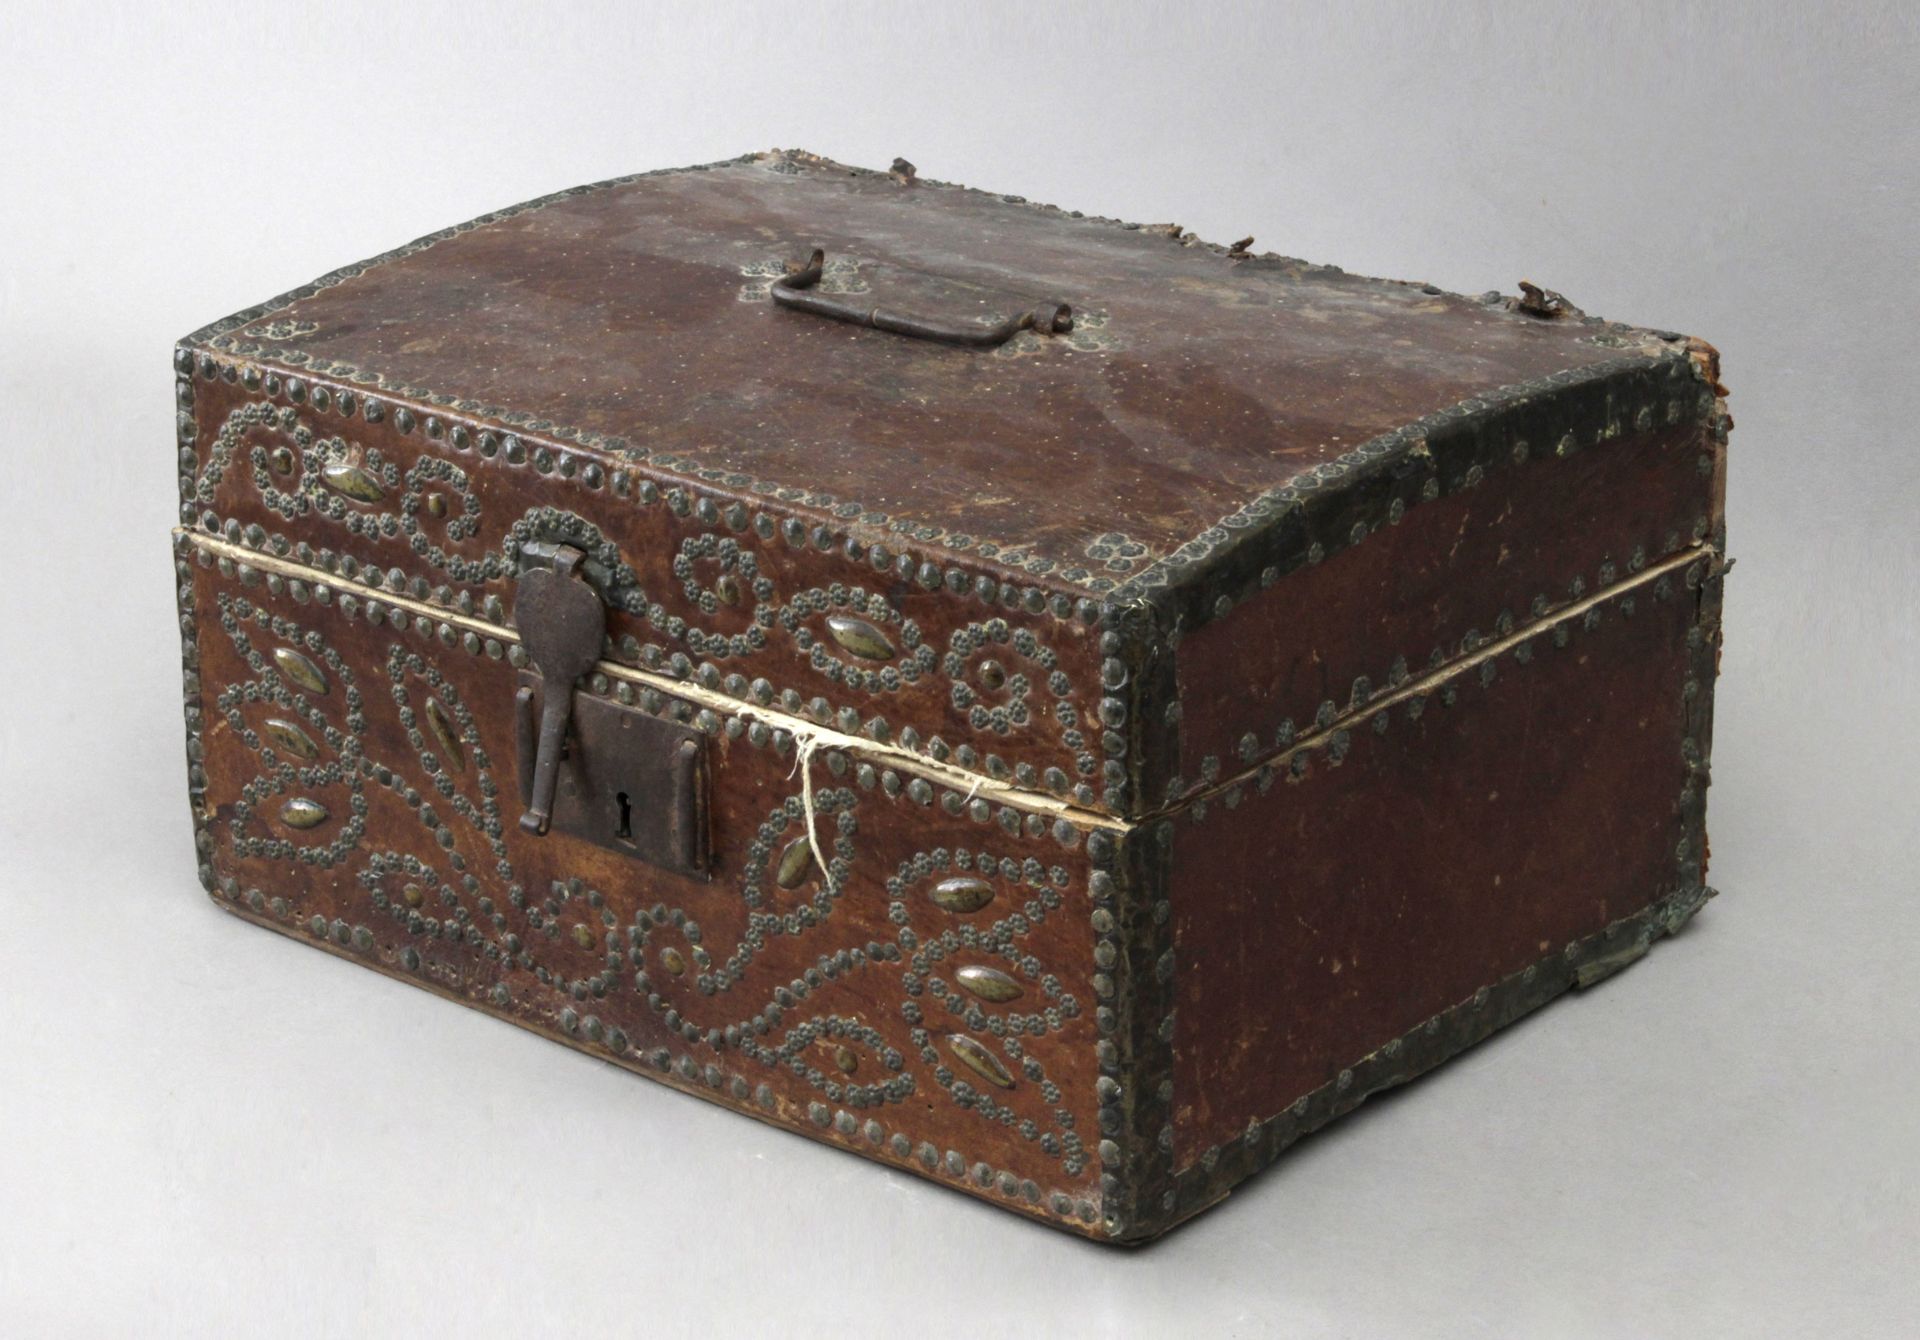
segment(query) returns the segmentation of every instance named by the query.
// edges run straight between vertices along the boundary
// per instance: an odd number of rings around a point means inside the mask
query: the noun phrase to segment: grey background
[[[1917,458],[1913,420],[1920,44],[1911,5],[1341,6],[1337,13],[1221,5],[537,6],[21,6],[0,13],[0,482],[8,521],[0,587],[0,844],[0,1329],[10,1335],[433,1334],[810,1333],[1448,1335],[1912,1335],[1920,1203],[1915,794]],[[1031,196],[1471,292],[1534,278],[1598,313],[1699,333],[1722,347],[1734,418],[1731,577],[1710,818],[1718,899],[1684,935],[1608,985],[1553,1007],[1408,1090],[1372,1103],[1156,1249],[1129,1254],[1093,1247],[703,1105],[220,915],[196,886],[184,798],[167,536],[173,517],[169,344],[201,323],[434,228],[562,186],[778,144],[879,166],[904,153],[928,174]]]

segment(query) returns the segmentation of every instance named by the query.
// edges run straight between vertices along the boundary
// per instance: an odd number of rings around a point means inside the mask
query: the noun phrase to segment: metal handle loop
[[[804,266],[792,270],[771,285],[772,298],[781,306],[837,320],[940,343],[985,349],[1003,344],[1024,328],[1046,335],[1061,334],[1073,329],[1072,309],[1063,302],[1046,301],[990,327],[904,314],[842,301],[813,290],[824,275],[825,251],[815,248]]]

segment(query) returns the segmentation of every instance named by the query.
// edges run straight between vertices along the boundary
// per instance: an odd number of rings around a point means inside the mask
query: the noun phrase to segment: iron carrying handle
[[[1005,343],[1021,330],[1029,328],[1046,335],[1064,333],[1073,329],[1072,309],[1065,303],[1046,300],[993,326],[909,315],[843,301],[813,290],[824,274],[825,251],[815,248],[805,266],[789,272],[771,286],[772,298],[781,306],[837,320],[940,343],[979,348],[991,348]]]

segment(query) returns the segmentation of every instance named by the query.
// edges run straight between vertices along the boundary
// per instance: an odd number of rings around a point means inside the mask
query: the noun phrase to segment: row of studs
[[[1512,634],[1518,623],[1510,610],[1501,610],[1492,621],[1492,635],[1470,627],[1452,647],[1435,645],[1427,660],[1427,673],[1437,672],[1451,662],[1471,657],[1490,642]],[[1354,679],[1346,704],[1327,698],[1319,706],[1308,730],[1316,733],[1362,713],[1382,690],[1369,675]],[[1247,730],[1240,736],[1236,751],[1240,763],[1250,768],[1266,752],[1285,753],[1301,730],[1291,718],[1283,718],[1273,730],[1271,743],[1263,743],[1261,731]],[[1203,756],[1197,779],[1191,782],[1177,774],[1168,780],[1164,802],[1171,806],[1218,783],[1224,764],[1218,755]],[[1561,598],[1538,592],[1529,603],[1529,616],[1536,621],[1550,618],[1554,611],[1584,598],[1590,591],[1586,574],[1570,577]],[[1602,591],[1643,570],[1649,562],[1647,545],[1637,545],[1626,560],[1624,577],[1619,565],[1610,560],[1601,562],[1595,570],[1592,591]],[[1386,692],[1400,688],[1412,675],[1404,655],[1396,658],[1383,677]],[[1710,530],[1707,516],[1697,518],[1690,533],[1693,545],[1704,544]],[[1185,710],[1178,698],[1168,704],[1163,715],[1167,726],[1178,726]],[[1682,536],[1677,530],[1667,533],[1663,555],[1682,552]]]
[[[904,793],[919,804],[931,804],[936,792],[922,777],[902,783],[899,774],[863,761],[850,767],[846,753],[830,748],[821,755],[830,773],[839,778],[851,771],[862,789],[881,789],[891,797]],[[605,675],[593,675],[589,689],[657,715],[672,715],[676,720],[697,722],[704,731],[715,732],[714,713],[693,714],[681,699],[668,704],[656,690],[644,689],[636,694],[628,680],[610,683]],[[1008,833],[1040,838],[1049,831],[1043,816],[1029,813],[1023,817],[1009,806],[995,808],[978,796],[968,801],[955,789],[941,792],[942,808],[956,816],[964,812],[981,824],[994,817]],[[317,598],[321,604],[331,603],[335,596],[323,586],[317,592],[296,580],[289,584],[274,573],[264,574],[249,565],[199,549],[200,562],[215,565],[221,573],[244,587],[264,584],[275,595],[285,591],[298,603]],[[773,747],[784,756],[793,750],[791,734],[760,722],[731,716],[720,729],[734,739],[744,735],[754,747]],[[402,616],[393,626],[426,635],[431,625],[418,617],[408,622],[403,611],[369,602],[367,615],[374,622],[390,622],[393,613]],[[471,634],[462,644],[469,654],[488,654],[500,659],[499,642],[487,647]],[[344,615],[355,618],[360,609],[350,594],[337,597]],[[1040,880],[1043,867],[1031,859],[1020,873],[1031,880]],[[1056,838],[1071,845],[1074,830],[1056,823],[1051,830]],[[1047,875],[1056,885],[1065,881],[1068,872],[1057,866]],[[416,655],[408,655],[405,660],[425,672],[427,664]],[[445,643],[452,625],[440,625],[440,638]],[[506,650],[505,659],[513,660],[516,647]],[[497,821],[486,826],[497,837]],[[760,852],[760,857],[770,857],[771,846]]]
[[[1354,1068],[1344,1069],[1332,1084],[1296,1101],[1288,1110],[1264,1122],[1252,1121],[1243,1143],[1251,1150],[1272,1139],[1269,1160],[1302,1132],[1298,1125],[1315,1104],[1330,1104],[1315,1126],[1352,1106],[1379,1085],[1370,1082],[1370,1068],[1386,1067],[1397,1057],[1404,1040],[1437,1034],[1444,1022],[1460,1014],[1486,1010],[1495,988],[1483,987],[1473,997],[1387,1045]],[[1578,620],[1564,620],[1482,662],[1477,672],[1448,681],[1431,696],[1449,709],[1458,703],[1458,684],[1464,679],[1488,688],[1498,677],[1497,661],[1503,656],[1522,668],[1535,660],[1534,647],[1566,649],[1575,631],[1594,632],[1603,622],[1602,605],[1593,605]],[[1323,751],[1330,766],[1341,766],[1351,745],[1350,731],[1336,730],[1329,736],[1300,745],[1293,752],[1259,769],[1250,783],[1264,795],[1281,776],[1292,785],[1310,776],[1309,754]],[[1684,910],[1672,924],[1673,929],[1704,901],[1705,891],[1698,891],[1696,853],[1690,838],[1683,833],[1673,852]],[[1684,587],[1697,595],[1725,571],[1719,555],[1709,552],[1683,569]],[[1679,746],[1690,780],[1705,769],[1704,750],[1690,734]],[[1567,943],[1562,956],[1569,968],[1610,931]],[[1672,573],[1665,573],[1650,585],[1651,598],[1662,603],[1679,595]],[[1174,1147],[1170,1079],[1164,1086],[1167,1119],[1158,1139],[1169,1156]],[[1537,964],[1524,970],[1499,989],[1510,994],[1532,984],[1540,971]],[[1688,627],[1687,646],[1697,654],[1712,637],[1697,619]],[[1409,722],[1417,721],[1427,706],[1428,696],[1416,696],[1399,703]],[[1236,784],[1219,794],[1224,807],[1231,810],[1245,798],[1245,784]],[[1172,1214],[1185,1190],[1185,1182],[1164,1192],[1161,1211]],[[1681,688],[1684,697],[1691,702],[1703,688],[1691,666]],[[1222,1146],[1213,1146],[1196,1163],[1205,1172],[1212,1173],[1222,1156]],[[1182,813],[1191,822],[1204,821],[1210,805],[1203,800],[1190,803]],[[1391,707],[1372,716],[1372,733],[1383,737],[1390,727]],[[1636,596],[1630,593],[1617,598],[1618,617],[1632,618],[1636,609]],[[1160,841],[1169,840],[1175,815],[1154,826]],[[1176,1026],[1176,1013],[1170,1009],[1160,1027],[1170,1040]],[[1341,1100],[1356,1084],[1356,1075],[1362,1085],[1348,1103]]]
[[[1327,733],[1319,730],[1304,741],[1290,746],[1255,770],[1250,777],[1189,801],[1171,816],[1198,823],[1208,817],[1216,798],[1226,810],[1237,808],[1250,784],[1265,794],[1276,780],[1298,781],[1309,774],[1311,754],[1323,753],[1331,766],[1341,766],[1350,748],[1354,732],[1364,726],[1378,737],[1390,731],[1394,709],[1400,710],[1409,723],[1419,720],[1432,699],[1448,709],[1458,704],[1460,684],[1474,681],[1483,687],[1491,685],[1500,674],[1499,663],[1504,659],[1522,667],[1534,661],[1537,647],[1566,648],[1576,628],[1589,633],[1602,625],[1604,604],[1589,607],[1579,618],[1554,621],[1531,632],[1519,642],[1497,654],[1485,657],[1472,672],[1450,677],[1432,693],[1409,697],[1391,706],[1369,712],[1365,706],[1354,708],[1348,718],[1358,717],[1352,729],[1340,728]],[[1687,589],[1696,591],[1716,571],[1717,555],[1705,550],[1699,558],[1685,568],[1682,579]],[[1670,571],[1653,580],[1648,589],[1656,603],[1674,598],[1679,587]],[[1628,593],[1611,602],[1621,618],[1631,618],[1637,612],[1637,593]]]
[[[1680,795],[1681,810],[1696,826],[1701,840],[1697,852],[1679,854],[1683,868],[1690,858],[1695,862],[1696,879],[1703,880],[1706,872],[1705,827],[1705,791],[1710,782],[1712,686],[1718,671],[1724,579],[1733,561],[1716,555],[1704,580],[1697,585],[1695,624],[1689,632],[1688,644],[1692,662],[1681,692],[1687,709],[1687,731],[1681,746],[1687,776]],[[1718,399],[1710,423],[1719,460],[1724,461],[1732,422],[1723,399]],[[1722,551],[1726,540],[1723,514],[1710,540]]]
[[[809,1102],[805,1119],[823,1135],[831,1134],[849,1145],[864,1139],[869,1158],[885,1153],[905,1167],[919,1166],[928,1176],[949,1178],[967,1189],[995,1193],[1031,1213],[1049,1212],[1058,1217],[1094,1224],[1101,1214],[1093,1200],[1061,1188],[1046,1192],[1036,1180],[981,1160],[970,1160],[956,1148],[944,1149],[901,1131],[892,1132],[876,1117],[859,1118],[850,1110]],[[578,1044],[592,1044],[630,1068],[648,1067],[683,1087],[704,1086],[742,1105],[749,1103],[777,1116],[779,1104],[772,1087],[665,1047],[634,1051],[619,1030],[607,1030],[596,1017],[567,1008],[559,1014],[559,1031]],[[315,915],[300,923],[285,897],[269,897],[259,888],[243,889],[229,876],[209,884],[215,896],[243,905],[257,917],[276,919],[291,928],[302,929],[317,942],[344,953],[376,954],[376,939],[370,927]],[[406,973],[418,975],[426,965],[410,945],[392,957],[392,963]],[[497,1009],[511,1008],[513,998],[501,983],[486,994],[486,1003]]]
[[[184,724],[184,748],[187,761],[188,791],[198,878],[210,894],[217,888],[211,861],[214,839],[206,807],[208,779],[204,766],[204,714],[198,638],[199,627],[192,555],[196,550],[186,533],[175,533],[175,580],[177,619],[181,640],[181,695]]]
[[[394,569],[390,572],[329,549],[314,550],[310,544],[229,518],[225,522],[197,505],[191,468],[196,458],[190,445],[182,451],[182,522],[225,537],[231,542],[309,564],[347,580],[365,579],[374,586],[384,582],[419,599],[472,613],[472,596]],[[1076,609],[1065,595],[1044,596],[1038,589],[1003,586],[990,577],[950,568],[943,573],[927,561],[917,565],[909,554],[894,555],[883,545],[871,545],[847,534],[842,548],[849,559],[867,558],[877,571],[895,570],[924,587],[974,595],[985,604],[1067,619]],[[770,543],[777,535],[793,547],[829,551],[842,539],[822,525],[809,530],[795,517],[780,521],[765,512],[750,512],[743,503],[691,497],[675,487],[662,492],[650,479],[634,485],[629,475],[616,469],[611,480],[615,492],[649,505],[663,501],[679,516],[694,515],[706,523],[752,532]],[[304,382],[202,356],[196,364],[188,350],[181,350],[180,360],[206,378],[240,379],[254,389],[350,415],[358,410],[377,423],[388,413],[382,401],[359,399],[349,390],[317,400],[324,387],[307,388]],[[481,430],[474,436],[462,425],[450,430],[431,415],[422,427],[432,437],[447,437],[457,449],[473,448],[488,456],[504,451],[509,459],[578,479],[585,487],[598,488],[605,479],[596,463],[577,469],[574,457],[562,454],[557,465],[539,449],[529,458],[518,439]],[[1103,798],[1109,806],[1118,806],[1126,795],[1125,740],[1115,727],[1125,722],[1124,700],[1112,695],[1100,701],[1102,765],[1090,749],[1077,754],[1077,770],[1084,776],[1100,771],[1104,784]],[[770,703],[774,690],[764,680],[724,674],[708,661],[696,665],[683,656],[636,644],[620,651],[651,668],[744,698],[750,688],[758,701]],[[1034,771],[1022,784],[1042,781],[1050,789],[1091,807],[1097,800],[1090,782],[1075,783],[1058,767],[1040,771],[987,756],[985,766],[995,778]],[[191,413],[193,389],[190,372],[180,378],[181,433],[190,444],[198,428]],[[810,711],[825,723],[831,710],[822,698],[808,704],[791,688],[780,695],[792,712]],[[883,714],[875,714],[859,728],[875,740],[887,741],[895,731]],[[1109,688],[1125,682],[1125,665],[1110,655],[1102,663],[1103,680]],[[482,603],[486,617],[498,623],[506,616],[498,595],[487,595]],[[1081,599],[1076,612],[1087,622],[1098,622],[1099,608]],[[903,747],[921,748],[915,727],[898,729]],[[413,431],[411,410],[395,410],[395,426]],[[936,737],[925,746],[941,762],[944,746]]]
[[[1333,460],[1309,468],[1237,509],[1126,582],[1115,594],[1116,600],[1172,589],[1222,555],[1273,527],[1283,518],[1334,492],[1368,469],[1428,449],[1429,440],[1460,422],[1493,419],[1505,413],[1551,403],[1553,396],[1575,388],[1598,385],[1623,374],[1651,372],[1657,365],[1645,355],[1633,355],[1581,368],[1569,369],[1468,399],[1376,437]],[[1690,413],[1705,417],[1713,406],[1712,392],[1697,379],[1695,363],[1683,355],[1662,349],[1668,390],[1604,418],[1584,444],[1572,430],[1561,434],[1547,459],[1559,459],[1624,435],[1628,430],[1651,431],[1657,423],[1678,424]],[[1429,475],[1415,497],[1393,496],[1371,517],[1354,520],[1347,535],[1314,540],[1301,559],[1316,564],[1336,549],[1351,547],[1386,525],[1399,522],[1409,506],[1437,500],[1443,493],[1437,476]],[[1269,563],[1246,590],[1223,590],[1200,604],[1205,618],[1222,618],[1250,594],[1273,584],[1287,569]],[[1538,456],[1527,441],[1516,441],[1509,452],[1516,467]],[[1474,463],[1462,474],[1462,486],[1479,484],[1489,464]]]
[[[597,489],[608,473],[598,461],[581,462],[563,447],[527,446],[516,433],[546,437],[587,450],[619,457],[628,466],[645,465],[687,476],[713,487],[745,491],[830,515],[840,522],[886,530],[901,538],[902,551],[894,559],[898,573],[931,589],[968,575],[955,568],[944,573],[930,556],[916,562],[905,550],[906,543],[935,544],[946,554],[971,553],[1008,569],[1045,577],[1061,567],[1056,560],[1032,554],[1023,548],[898,518],[812,490],[764,482],[737,471],[719,469],[666,453],[642,451],[626,439],[575,429],[522,412],[430,391],[342,362],[315,358],[301,351],[217,338],[209,343],[226,357],[180,349],[175,366],[196,368],[204,377],[232,373],[248,387],[274,393],[278,383],[294,403],[311,402],[317,410],[337,405],[348,415],[357,402],[372,422],[382,421],[388,402],[367,394],[372,387],[392,400],[408,400],[472,418],[490,420],[518,431],[498,434],[472,423],[450,423],[451,414],[419,413],[403,403],[392,410],[392,426],[404,435],[418,426],[431,438],[447,437],[458,449],[464,436],[485,451],[482,435],[490,435],[510,464],[529,463],[542,474],[558,474]],[[1068,593],[1016,588],[1014,600],[1036,613],[1049,609],[1062,619],[1075,615],[1075,598]],[[1074,565],[1058,571],[1061,579],[1098,596],[1115,588],[1116,580]],[[226,359],[257,358],[300,370],[284,374],[230,362]],[[1084,596],[1077,601],[1085,620],[1097,616],[1097,604]],[[798,517],[785,520],[805,535],[809,528]],[[611,471],[616,492],[628,470]],[[323,376],[352,386],[332,387],[318,381]],[[812,535],[831,534],[828,525],[816,524]],[[822,548],[830,548],[843,537],[833,536]]]
[[[445,694],[445,686],[438,677],[417,653],[401,653],[401,648],[397,644],[390,658],[390,672],[394,672],[394,666],[400,662],[404,662],[420,674],[426,674],[436,686],[436,691],[441,691]],[[230,634],[239,635],[235,628],[238,628],[238,618],[227,609],[227,597],[223,597],[223,610],[221,610],[221,620],[223,620],[223,626],[233,626],[227,629]],[[495,848],[495,853],[502,858],[506,855],[499,847],[499,841],[496,840],[499,835],[499,824],[497,824],[497,816],[490,816],[493,821],[483,825],[492,837]],[[241,566],[232,566],[229,561],[227,571],[228,576],[237,576],[243,587],[250,583],[250,575],[246,569]],[[1026,870],[1023,868],[1020,873],[1024,873],[1036,881],[1041,877],[1041,867],[1038,862],[1031,862],[1031,859],[1028,863],[1032,870]],[[1055,867],[1050,874],[1050,879],[1056,883],[1064,883],[1068,877],[1068,872],[1062,868]],[[867,770],[862,777],[862,781],[868,785],[868,789],[872,789],[872,785],[876,785],[876,776],[872,775],[872,770]],[[424,737],[420,737],[419,731],[408,728],[418,749],[424,749]],[[371,776],[375,772],[384,772],[384,770],[376,770],[372,764],[363,759],[363,766],[362,770]],[[830,755],[839,760],[839,772],[845,772],[845,758],[835,751]],[[1029,826],[1028,837],[1039,837],[1044,830],[1037,827]],[[263,663],[257,655],[253,655],[253,662],[255,662],[255,670],[263,670]],[[275,631],[279,634],[286,634],[287,630],[280,625],[280,620],[275,620]],[[337,672],[342,672],[342,667],[334,657],[332,657],[332,653],[328,653],[329,660],[334,660],[334,669]],[[708,1040],[718,1044],[718,1032],[715,1028],[708,1036]],[[696,1041],[699,1036],[696,1028],[686,1034],[690,1041]],[[1029,920],[1042,916],[1041,912],[1035,912],[1034,908],[1029,908]],[[804,993],[804,983],[795,983],[795,989]],[[475,822],[480,825],[480,816],[468,816],[471,822]],[[1009,833],[1018,833],[1018,829],[1010,824],[1007,825]],[[754,740],[755,745],[765,745],[764,737]],[[465,709],[458,705],[456,709],[465,719]],[[847,826],[847,816],[841,817],[841,828]],[[760,856],[764,857],[771,849],[760,851]],[[428,821],[428,816],[422,812],[422,822]],[[660,1008],[659,1000],[652,1000],[656,1008]],[[259,614],[265,618],[265,610],[259,610]],[[253,852],[253,854],[271,854],[271,852]],[[439,827],[431,822],[427,826],[434,827]],[[205,551],[202,551],[202,559],[206,559]],[[447,792],[447,785],[442,785],[442,789]],[[399,697],[399,690],[396,686],[396,697]],[[403,716],[407,716],[407,713],[403,707]],[[851,797],[851,793],[845,793],[846,797]],[[829,763],[829,768],[833,768],[833,764]],[[799,801],[793,801],[793,804],[799,804]],[[670,1025],[675,1022],[670,1019]],[[575,993],[580,995],[577,988]],[[257,574],[252,575],[257,579]],[[904,943],[904,937],[902,937],[902,943]],[[522,966],[528,966],[528,964],[522,964]],[[514,899],[518,902],[518,898]]]
[[[1037,1205],[1041,1199],[1038,1184],[980,1161],[969,1163],[955,1150],[947,1150],[943,1159],[924,1141],[917,1152],[918,1161],[931,1172],[941,1167],[954,1176],[970,1175],[980,1189],[996,1188],[1003,1194]],[[231,876],[213,880],[210,866],[204,868],[203,879],[214,894],[242,901],[257,914],[270,914],[292,924],[293,913],[285,898],[267,898],[259,888],[242,891]],[[314,915],[307,924],[308,934],[347,949],[369,952],[375,945],[372,929]],[[689,1053],[675,1056],[664,1048],[652,1049],[644,1059],[658,1069],[671,1071],[690,1083],[701,1080],[718,1089],[724,1077],[716,1065],[701,1066]],[[563,1009],[558,1020],[562,1032],[613,1048],[622,1035],[604,1030],[592,1016],[582,1018],[570,1008]],[[1092,1202],[1055,1190],[1047,1201],[1053,1213],[1092,1222],[1098,1215]],[[261,574],[226,560],[224,573],[246,585],[257,584]],[[395,958],[404,971],[418,972],[425,966],[418,952],[408,945]],[[836,1132],[853,1135],[856,1119],[843,1108],[831,1119]],[[860,1129],[870,1142],[878,1144],[885,1133],[878,1120],[868,1119]],[[904,1159],[909,1153],[907,1136],[896,1133],[889,1144],[894,1155]],[[729,1090],[738,1101],[747,1098],[747,1080],[735,1074]],[[504,984],[496,984],[489,996],[495,1006],[508,1005]],[[768,1109],[774,1105],[771,1088],[762,1084],[755,1100]],[[810,1118],[823,1127],[824,1104],[810,1104]],[[181,563],[186,602],[191,606],[190,569]],[[879,782],[868,765],[862,765],[867,786]],[[828,758],[841,757],[836,750]]]
[[[1129,1000],[1131,967],[1123,927],[1127,915],[1115,871],[1121,854],[1117,843],[1103,849],[1099,865],[1089,878],[1094,908],[1090,917],[1095,934],[1096,994],[1100,1001],[1095,1020],[1100,1036],[1095,1049],[1100,1072],[1096,1082],[1100,1139],[1095,1152],[1100,1160],[1102,1197],[1109,1207],[1104,1222],[1107,1233],[1117,1236],[1123,1229],[1120,1208],[1126,1197],[1126,1178],[1139,1172],[1129,1168],[1125,1146],[1129,1107],[1134,1099],[1128,1088],[1144,1079],[1137,1058],[1127,1040],[1128,1022],[1138,1002]],[[1156,926],[1165,926],[1171,907],[1164,898],[1156,898],[1150,914]]]
[[[1575,985],[1589,982],[1588,967],[1635,957],[1655,939],[1677,932],[1715,892],[1700,884],[1684,884],[1652,906],[1601,931],[1568,943],[1563,950],[1477,992],[1396,1038],[1267,1120],[1251,1119],[1241,1138],[1212,1147],[1176,1176],[1174,1187],[1163,1194],[1160,1208],[1165,1215],[1210,1205],[1234,1184],[1267,1165],[1299,1139],[1358,1106],[1370,1095],[1422,1073]]]
[[[379,591],[344,578],[337,584],[282,575],[221,553],[215,559],[223,574],[249,584],[261,583],[275,595],[284,590],[297,602],[339,603],[345,613],[436,637],[444,645],[525,668],[530,662],[521,644],[456,625],[457,612],[439,618],[381,598]],[[598,669],[585,680],[588,690],[627,704],[638,703],[659,715],[667,694]],[[713,667],[701,666],[690,677],[704,688],[745,692],[732,695],[772,702],[774,691],[763,679],[743,684],[738,676],[720,677]],[[969,767],[980,757],[967,745],[949,751],[937,737],[924,742],[910,727],[902,730],[898,742],[904,747],[923,749],[938,763],[951,758]],[[727,729],[733,736],[745,731],[770,732],[791,748],[793,733],[750,717],[729,715]],[[942,805],[955,814],[963,804],[977,815],[992,812],[984,800],[951,789],[941,792]],[[911,796],[925,805],[934,797],[933,785],[920,777],[904,784],[892,769],[885,770],[890,788],[906,786]],[[675,719],[719,722],[721,714],[706,708],[696,713],[684,699],[672,698],[670,711],[683,714]],[[863,725],[863,733],[881,743],[892,735],[883,719],[876,717]],[[1064,789],[1065,778],[1057,769],[1049,769],[1043,780],[1053,789]],[[1109,730],[1104,743],[1110,750],[1117,735]],[[792,704],[784,696],[781,703],[807,711],[806,704]],[[1012,775],[1024,782],[1027,773],[1021,768]],[[248,544],[243,535],[241,548],[266,548]],[[1029,828],[1040,817],[1029,814]]]

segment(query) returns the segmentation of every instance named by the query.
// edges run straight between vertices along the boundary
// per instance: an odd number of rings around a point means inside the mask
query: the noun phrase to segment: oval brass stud
[[[297,796],[285,802],[280,811],[280,817],[287,826],[302,830],[311,829],[325,822],[330,816],[326,807],[311,799]]]
[[[418,908],[422,906],[425,900],[424,890],[417,884],[408,883],[402,888],[402,899],[409,907]]]
[[[574,942],[582,949],[592,949],[597,941],[592,929],[584,923],[575,923],[571,929],[570,934]]]
[[[803,834],[790,843],[782,853],[776,869],[775,878],[778,885],[786,889],[798,888],[806,879],[813,865],[813,852],[809,839]]]
[[[465,752],[452,721],[438,700],[430,697],[426,701],[425,714],[430,730],[456,771],[463,772],[467,769]]]
[[[998,1058],[981,1044],[972,1038],[962,1034],[953,1034],[948,1037],[948,1046],[955,1056],[984,1079],[1000,1088],[1009,1089],[1014,1086],[1013,1078]]]
[[[830,635],[848,652],[865,659],[886,660],[894,656],[894,648],[878,627],[866,621],[843,615],[829,615],[826,621]]]
[[[839,1045],[834,1052],[834,1060],[836,1067],[844,1073],[850,1075],[854,1074],[858,1068],[859,1060],[857,1054],[850,1048],[844,1045]]]
[[[994,897],[994,887],[985,880],[971,877],[953,877],[941,881],[930,891],[929,898],[939,907],[950,912],[967,913],[977,911],[991,903]]]
[[[289,720],[274,718],[264,721],[264,732],[273,743],[290,755],[309,760],[316,758],[319,752],[318,747],[309,735],[297,724]]]
[[[284,446],[276,448],[270,453],[269,460],[274,472],[284,476],[292,473],[294,465],[294,459],[291,450]]]
[[[1007,676],[1004,667],[996,660],[989,659],[981,662],[977,668],[977,674],[980,682],[987,690],[998,690],[1006,684]]]
[[[677,976],[681,975],[685,972],[687,964],[684,958],[678,950],[672,947],[667,947],[662,950],[660,954],[661,963],[670,974]]]
[[[736,606],[741,603],[742,593],[739,581],[732,573],[721,574],[714,584],[714,591],[716,598],[723,603],[730,606]]]
[[[336,460],[327,463],[321,470],[322,481],[337,493],[359,502],[373,503],[382,501],[386,491],[371,473],[359,466],[349,462]]]
[[[315,695],[326,695],[329,691],[329,684],[323,671],[313,660],[289,647],[275,648],[273,658],[281,673],[299,687]]]
[[[448,506],[445,496],[437,491],[427,495],[425,502],[425,509],[430,516],[437,518],[443,517],[447,514]]]
[[[1004,1003],[1022,995],[1022,987],[1006,973],[984,966],[970,965],[958,968],[956,975],[959,985],[975,996],[991,1003]]]

